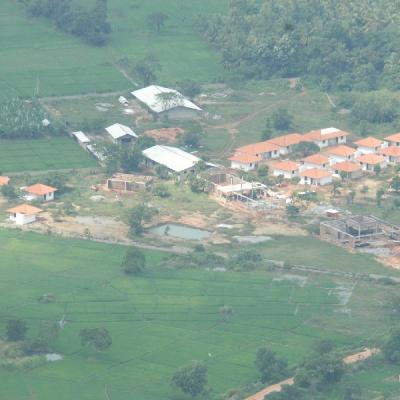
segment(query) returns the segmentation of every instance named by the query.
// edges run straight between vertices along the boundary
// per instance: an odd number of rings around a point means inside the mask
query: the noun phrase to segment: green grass
[[[64,360],[27,371],[12,371],[0,370],[0,398],[27,400],[35,397],[43,400],[98,399],[103,397],[105,384],[112,400],[130,400],[134,398],[150,400],[185,399],[172,390],[169,383],[171,375],[175,369],[195,359],[205,361],[209,370],[210,386],[214,395],[257,379],[254,361],[256,349],[263,344],[272,347],[293,366],[306,356],[312,343],[319,338],[332,337],[337,345],[359,346],[360,341],[380,337],[388,323],[388,318],[381,308],[382,300],[389,294],[397,291],[396,287],[387,287],[361,282],[354,288],[354,281],[333,281],[326,276],[306,277],[306,281],[294,280],[291,276],[272,273],[226,273],[184,269],[176,270],[158,266],[164,255],[155,252],[147,253],[148,270],[143,277],[127,278],[120,272],[120,263],[126,248],[86,241],[59,238],[15,231],[0,230],[1,264],[2,276],[0,280],[0,332],[4,329],[5,322],[11,318],[20,318],[29,322],[29,338],[34,338],[42,321],[58,321],[64,317],[67,322],[55,343],[55,350],[65,356]],[[112,334],[113,344],[109,350],[99,353],[82,349],[78,335],[81,328],[105,326]],[[222,324],[218,311],[224,304],[234,308],[234,316],[230,322]],[[47,293],[55,294],[56,302],[49,304],[38,303],[38,298]],[[352,295],[346,306],[342,305],[340,291],[353,289]],[[351,308],[351,319],[343,310]],[[347,255],[349,263],[353,256]]]
[[[10,140],[0,141],[0,170],[4,173],[14,172],[35,171],[66,169],[74,169],[92,167],[97,165],[94,159],[87,153],[75,142],[71,138],[62,138],[41,139],[29,140]]]
[[[221,76],[223,71],[217,56],[193,29],[193,22],[197,15],[217,12],[225,10],[228,4],[228,0],[204,0],[200,2],[181,0],[157,0],[147,1],[115,0],[109,4],[109,15],[113,31],[108,45],[103,48],[97,48],[86,45],[79,39],[57,31],[49,22],[39,19],[27,19],[21,6],[10,0],[0,1],[0,37],[2,38],[0,72],[0,91],[2,95],[12,95],[32,96],[38,82],[40,96],[58,96],[83,93],[116,91],[129,89],[133,86],[114,65],[121,58],[130,58],[133,62],[149,55],[156,56],[163,68],[159,75],[159,83],[172,85],[177,81],[188,78],[201,82],[211,82]],[[168,14],[169,18],[164,29],[160,35],[153,33],[147,25],[146,18],[154,10],[160,10]],[[79,2],[85,4],[93,4],[91,0]]]

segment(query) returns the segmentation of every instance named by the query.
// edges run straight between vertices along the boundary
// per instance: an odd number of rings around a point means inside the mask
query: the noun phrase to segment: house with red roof
[[[363,175],[362,168],[359,163],[352,161],[343,161],[333,165],[332,168],[335,174],[340,175],[342,178],[347,179],[355,179],[359,178]]]
[[[373,154],[365,154],[356,158],[356,160],[361,166],[364,171],[373,172],[375,172],[377,167],[381,169],[383,169],[387,167],[387,162],[385,157],[381,155]]]
[[[320,153],[317,153],[304,158],[302,162],[301,170],[317,168],[323,168],[321,169],[329,168],[330,164],[329,162],[329,158],[325,155]]]
[[[385,142],[389,145],[387,146],[393,146],[400,147],[400,133],[395,133],[395,134],[388,136],[384,138]]]
[[[9,219],[14,222],[18,225],[23,225],[31,223],[36,221],[38,214],[43,211],[39,208],[26,204],[22,204],[7,210],[9,214]]]
[[[304,140],[312,142],[316,144],[321,148],[343,144],[345,144],[349,135],[349,133],[345,131],[332,127],[328,128],[317,130],[311,131],[303,135]]]
[[[268,140],[268,142],[279,147],[280,148],[279,153],[281,155],[286,155],[292,151],[294,146],[304,141],[304,136],[298,133],[292,133],[286,135],[278,136]]]
[[[330,164],[332,165],[341,162],[354,160],[356,155],[356,151],[354,148],[344,145],[340,145],[335,147],[334,147],[327,150],[326,153],[330,160]]]
[[[54,200],[54,195],[55,193],[58,189],[39,183],[38,183],[24,189],[28,194],[25,196],[27,200],[32,201],[50,201]]]
[[[229,160],[231,163],[231,168],[246,171],[251,171],[256,169],[258,165],[262,160],[261,156],[245,153],[235,153],[234,155],[229,158]]]
[[[387,162],[387,163],[396,165],[400,163],[400,146],[389,146],[383,148],[379,150],[379,155],[380,155],[384,156]]]
[[[282,176],[286,179],[291,179],[297,177],[299,172],[299,164],[289,160],[286,160],[275,163],[272,168],[272,173],[274,177]]]
[[[242,146],[236,149],[235,153],[249,154],[261,157],[264,160],[279,158],[280,154],[280,147],[274,144],[269,141],[265,141],[256,143]]]
[[[384,141],[381,140],[374,137],[367,137],[362,139],[355,142],[354,143],[357,147],[357,149],[358,153],[363,154],[375,154],[385,145]]]
[[[319,186],[323,186],[328,185],[332,183],[332,173],[324,169],[318,168],[314,168],[312,169],[307,169],[301,172],[300,173],[300,184],[306,185]]]

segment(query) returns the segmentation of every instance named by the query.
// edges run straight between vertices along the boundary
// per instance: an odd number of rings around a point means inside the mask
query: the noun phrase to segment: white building
[[[375,154],[384,146],[384,142],[374,137],[368,137],[357,141],[354,143],[357,147],[357,150],[359,154]]]
[[[342,145],[341,145],[330,149],[326,151],[327,156],[328,155],[330,162],[331,165],[339,163],[345,161],[351,161],[355,159],[356,154],[356,150],[348,146]]]
[[[300,173],[300,184],[316,186],[322,186],[327,185],[332,183],[332,173],[329,171],[323,169],[315,168],[313,169],[308,169]]]
[[[338,145],[346,143],[349,133],[333,127],[329,127],[331,128],[326,128],[318,130],[312,131],[303,135],[304,139],[308,141],[314,142],[316,144],[321,148],[325,148],[325,147]]]
[[[117,123],[105,128],[106,130],[110,135],[114,142],[130,142],[138,137],[134,131],[130,128],[129,127],[122,124]]]
[[[231,163],[231,168],[236,169],[247,171],[251,171],[256,169],[259,163],[262,159],[261,157],[256,155],[244,153],[237,153],[232,156],[228,159]]]
[[[36,221],[37,216],[42,210],[36,207],[27,204],[23,204],[7,210],[9,214],[9,219],[14,222],[18,225],[23,225],[31,223]]]
[[[161,165],[167,168],[170,172],[180,174],[185,174],[189,172],[193,172],[196,166],[201,160],[201,159],[192,154],[175,147],[160,145],[156,145],[147,149],[142,152],[148,163],[152,165]]]
[[[273,165],[272,175],[277,177],[282,176],[286,179],[291,179],[297,177],[299,172],[299,166],[298,164],[294,162],[289,160],[285,160],[277,163]]]
[[[24,189],[28,194],[25,196],[26,200],[31,201],[50,201],[54,200],[54,197],[55,193],[58,189],[39,183],[38,183]]]
[[[323,168],[321,169],[329,168],[330,164],[329,163],[329,158],[323,154],[318,153],[309,156],[303,159],[301,169],[302,170],[317,168]]]
[[[393,146],[400,147],[400,133],[396,133],[396,134],[391,135],[387,137],[384,139],[388,146]]]
[[[274,145],[279,147],[279,154],[282,155],[286,155],[292,151],[294,146],[304,141],[304,137],[298,133],[293,133],[285,135],[279,136],[278,136],[268,140],[268,142]]]
[[[185,97],[179,92],[173,89],[155,85],[153,85],[131,92],[133,96],[146,106],[150,110],[157,115],[167,114],[170,118],[175,119],[197,118],[201,115],[202,109]]]
[[[400,147],[394,146],[388,146],[390,147],[385,147],[381,149],[380,148],[379,154],[385,157],[387,163],[392,164],[396,164],[394,165],[400,164]]]
[[[356,158],[356,160],[361,166],[364,171],[373,172],[375,172],[377,167],[378,168],[383,169],[387,167],[387,163],[386,158],[380,155],[374,154],[364,154]]]

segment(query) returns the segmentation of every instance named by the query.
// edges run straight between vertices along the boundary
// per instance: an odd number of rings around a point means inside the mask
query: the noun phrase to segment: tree
[[[143,252],[136,248],[131,248],[127,250],[127,251],[122,261],[122,268],[125,274],[130,275],[135,275],[133,276],[141,275],[145,271],[146,263],[146,258]]]
[[[7,340],[12,341],[20,341],[24,339],[27,331],[29,329],[25,321],[18,319],[14,320],[9,320],[7,321],[6,330],[6,334]]]
[[[273,127],[277,130],[282,131],[287,131],[292,127],[293,123],[293,115],[289,113],[287,109],[282,108],[278,108],[277,110],[273,112],[271,118]]]
[[[264,129],[262,131],[261,139],[265,141],[271,139],[273,132],[272,123],[270,118],[267,118],[264,125]]]
[[[205,392],[208,380],[207,375],[207,368],[204,364],[200,362],[194,361],[190,366],[181,368],[174,373],[171,380],[172,381],[172,385],[180,389],[183,393],[188,394],[193,398]]]
[[[300,212],[300,211],[299,207],[292,204],[288,204],[286,207],[286,213],[289,218],[294,218],[298,216]]]
[[[379,188],[376,192],[376,202],[379,207],[381,206],[382,200],[385,193],[385,190],[383,188]]]
[[[134,146],[136,147],[133,150],[129,149],[125,149],[121,152],[119,154],[120,156],[119,161],[119,165],[121,169],[125,172],[132,172],[140,170],[140,165],[143,159],[142,151],[138,147]]]
[[[187,79],[182,81],[178,83],[178,87],[179,87],[181,92],[190,99],[192,100],[198,95],[201,93],[201,86],[197,83],[191,80]]]
[[[147,21],[150,27],[155,30],[156,33],[159,34],[161,30],[164,26],[168,18],[168,15],[160,11],[154,11],[147,17]]]
[[[99,351],[103,351],[109,348],[112,344],[112,339],[107,329],[102,327],[103,328],[91,328],[83,329],[78,333],[81,339],[81,343],[83,347],[87,347]]]
[[[267,382],[278,381],[284,377],[288,374],[287,365],[287,361],[280,359],[275,355],[277,354],[267,348],[263,347],[257,351],[255,364],[259,372],[263,383]]]
[[[9,200],[13,200],[17,198],[18,196],[18,195],[14,187],[13,186],[8,184],[9,185],[3,185],[1,188],[1,192],[4,197]]]
[[[161,70],[161,66],[158,62],[154,57],[147,57],[136,62],[133,68],[133,73],[143,82],[143,86],[147,86],[153,82],[157,79],[156,73]]]
[[[349,384],[345,386],[343,400],[360,400],[362,399],[361,394],[362,396],[362,391],[361,387],[357,384]]]
[[[301,142],[293,146],[293,153],[297,154],[301,157],[305,157],[318,153],[320,150],[319,146],[313,142]]]
[[[322,340],[318,340],[314,345],[313,348],[318,354],[323,355],[328,353],[332,351],[334,347],[334,344],[332,340],[328,339],[320,339]]]
[[[155,196],[162,198],[167,198],[171,196],[171,194],[167,186],[163,184],[158,184],[153,187],[152,192]]]
[[[259,177],[263,178],[268,176],[269,170],[269,169],[268,165],[262,164],[264,165],[260,165],[257,169],[257,173],[258,177]]]
[[[160,102],[162,107],[163,111],[169,110],[172,107],[174,107],[182,104],[184,99],[182,95],[178,93],[174,92],[161,92],[156,95],[157,100]]]
[[[378,164],[374,166],[374,172],[375,174],[379,174],[381,171],[381,166]]]
[[[390,187],[397,193],[399,193],[400,191],[400,176],[396,175],[396,176],[392,178]]]
[[[390,362],[394,364],[400,364],[400,328],[396,326],[392,331],[389,337],[385,343],[382,349],[384,355],[386,359]]]
[[[143,224],[151,222],[154,216],[158,214],[157,210],[146,205],[142,204],[135,207],[131,210],[129,218],[129,223],[130,227],[134,234],[139,235],[143,232]]]
[[[170,175],[168,170],[165,166],[159,165],[158,164],[155,168],[155,172],[158,178],[165,180],[168,180]]]

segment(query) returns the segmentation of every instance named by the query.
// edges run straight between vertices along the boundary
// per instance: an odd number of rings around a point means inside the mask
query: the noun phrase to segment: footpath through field
[[[247,400],[263,400],[268,395],[276,392],[280,392],[285,385],[294,385],[294,377],[287,379],[278,383],[271,385],[265,388],[259,392],[245,399]],[[344,357],[343,360],[344,364],[349,365],[353,364],[357,362],[365,360],[374,355],[379,353],[381,351],[377,348],[367,348],[360,352]]]

